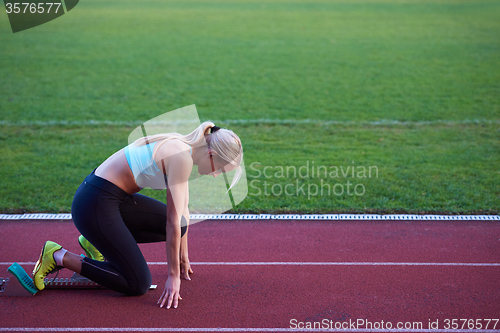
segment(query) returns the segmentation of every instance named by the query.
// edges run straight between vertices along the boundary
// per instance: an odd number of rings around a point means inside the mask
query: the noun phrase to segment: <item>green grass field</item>
[[[86,175],[111,154],[127,144],[128,134],[135,126],[165,112],[196,103],[201,120],[214,120],[238,133],[243,141],[250,195],[237,208],[237,212],[381,212],[500,214],[500,18],[500,2],[493,0],[462,1],[456,0],[245,1],[103,1],[85,0],[59,19],[13,35],[4,9],[0,13],[0,141],[1,163],[0,212],[69,212],[73,193]],[[162,199],[164,193],[144,192]],[[373,170],[370,178],[363,170]]]

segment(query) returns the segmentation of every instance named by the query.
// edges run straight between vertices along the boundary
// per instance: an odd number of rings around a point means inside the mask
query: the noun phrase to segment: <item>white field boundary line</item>
[[[439,333],[487,333],[500,332],[500,330],[488,329],[484,330],[478,329],[398,329],[316,329],[270,328],[143,328],[121,327],[69,327],[65,328],[57,327],[52,328],[32,327],[21,327],[1,328],[0,326],[0,331],[11,332],[61,332],[65,331],[76,332],[357,332],[421,332],[430,333],[434,332]]]
[[[214,123],[231,125],[235,124],[248,125],[257,124],[280,125],[301,125],[310,124],[327,126],[331,125],[352,126],[408,126],[449,125],[467,125],[500,124],[500,119],[481,119],[449,120],[415,121],[403,121],[388,119],[373,121],[329,121],[313,119],[280,119],[261,118],[257,119],[247,119],[213,120]],[[123,121],[101,120],[70,121],[66,120],[28,121],[13,121],[1,120],[0,125],[7,126],[104,126],[139,126],[144,123],[141,121]],[[192,121],[177,121],[178,124],[186,124],[193,123]],[[149,122],[150,124],[161,125],[163,122]],[[168,123],[172,126],[172,121]]]
[[[375,214],[276,214],[190,214],[190,220],[401,220],[416,221],[420,220],[424,221],[433,220],[449,220],[464,221],[468,220],[477,221],[500,221],[500,215],[424,215],[402,214],[389,214],[385,215]],[[55,214],[32,213],[34,214],[0,214],[0,220],[71,220],[71,213]]]
[[[458,266],[481,267],[500,267],[500,263],[436,263],[414,262],[191,262],[191,265],[196,266],[196,265],[203,266]],[[148,265],[156,265],[160,266],[169,264],[166,262],[147,262]],[[36,262],[16,262],[20,265],[34,265]],[[13,264],[13,262],[0,262],[0,266],[9,266]]]

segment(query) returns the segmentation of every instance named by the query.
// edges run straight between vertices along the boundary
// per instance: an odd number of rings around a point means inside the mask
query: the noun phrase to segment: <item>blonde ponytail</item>
[[[220,129],[206,136],[207,143],[221,158],[227,162],[236,166],[236,171],[231,184],[228,190],[235,186],[241,177],[243,172],[241,167],[241,163],[243,158],[243,153],[241,141],[237,135],[232,131],[224,128],[220,128]]]

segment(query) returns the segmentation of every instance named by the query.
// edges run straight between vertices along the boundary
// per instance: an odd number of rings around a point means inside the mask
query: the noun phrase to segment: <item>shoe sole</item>
[[[35,264],[35,269],[33,271],[32,276],[34,277],[38,272],[40,269],[42,265],[41,264],[43,257],[45,249],[47,242],[46,242],[43,247],[40,255],[39,258]]]
[[[33,282],[35,286],[38,290],[43,290],[44,288],[40,289],[36,286],[35,277],[37,273],[38,273],[42,266],[43,257],[45,252],[46,244],[47,246],[48,240],[44,245],[42,249],[41,253],[38,260],[35,264],[35,268],[32,275],[33,277]],[[45,287],[45,283],[44,286]]]

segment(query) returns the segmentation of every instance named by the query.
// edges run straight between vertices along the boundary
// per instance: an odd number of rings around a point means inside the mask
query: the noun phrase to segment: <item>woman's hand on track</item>
[[[160,298],[157,303],[162,307],[166,304],[166,308],[169,309],[173,305],[174,308],[177,308],[178,304],[178,301],[182,299],[180,295],[180,286],[181,282],[179,277],[169,276],[165,284],[165,288]]]
[[[180,264],[181,273],[181,277],[186,280],[191,280],[189,274],[193,274],[193,270],[191,268],[190,264],[189,259],[184,259],[186,260],[181,260],[181,266]]]

